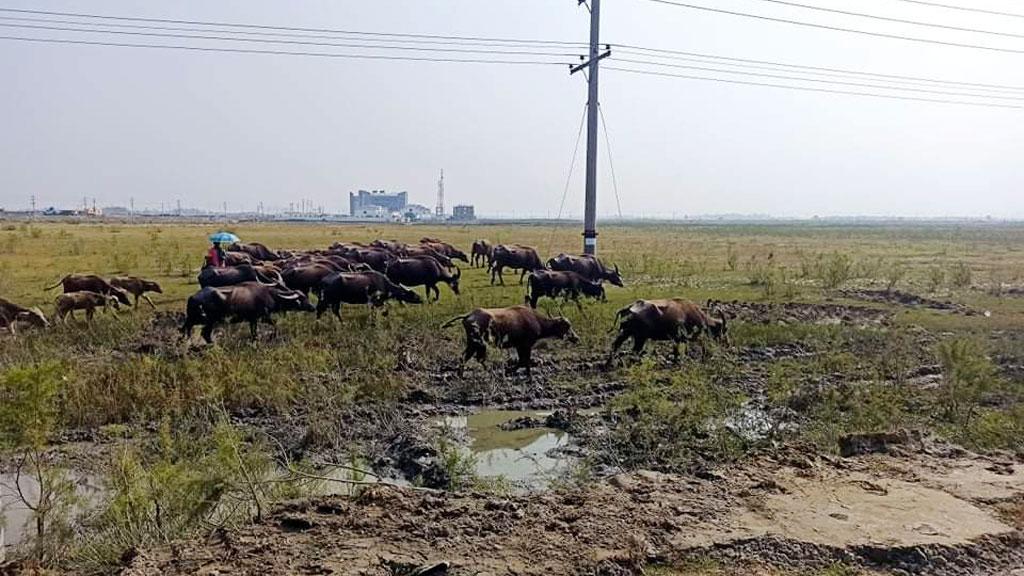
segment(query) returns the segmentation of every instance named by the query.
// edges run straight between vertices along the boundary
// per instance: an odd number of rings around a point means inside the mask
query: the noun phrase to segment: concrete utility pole
[[[570,69],[570,74],[586,69],[588,70],[587,137],[586,181],[584,227],[584,254],[596,255],[597,247],[596,214],[597,192],[597,164],[599,105],[598,77],[600,60],[610,55],[610,49],[606,48],[605,53],[600,53],[599,39],[600,21],[600,0],[590,0],[589,8],[591,17],[589,59],[583,63]],[[578,0],[580,4],[584,4],[585,0]]]

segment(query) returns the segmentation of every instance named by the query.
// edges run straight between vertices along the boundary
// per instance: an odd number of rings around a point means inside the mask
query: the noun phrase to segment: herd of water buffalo
[[[596,257],[561,254],[543,263],[535,248],[514,244],[492,245],[484,239],[474,242],[469,257],[454,246],[434,238],[424,238],[416,245],[380,240],[369,243],[335,243],[325,250],[295,251],[274,251],[259,243],[235,243],[226,248],[223,266],[204,266],[198,276],[200,290],[188,298],[182,333],[189,338],[197,325],[205,341],[212,344],[214,327],[225,322],[248,322],[254,340],[259,322],[273,324],[273,313],[291,311],[315,312],[319,319],[328,309],[339,319],[342,304],[365,305],[374,311],[390,300],[413,304],[425,302],[412,288],[423,286],[426,299],[440,299],[439,284],[446,284],[457,296],[462,273],[455,261],[487,268],[492,284],[504,282],[502,273],[505,268],[520,272],[520,284],[528,274],[525,304],[504,308],[479,308],[444,323],[443,328],[461,321],[466,337],[463,365],[471,359],[486,360],[486,343],[517,350],[518,366],[530,371],[532,347],[543,338],[578,339],[569,321],[536,313],[539,298],[563,298],[577,302],[581,296],[605,300],[604,282],[620,287],[624,285],[618,267],[609,268]],[[648,340],[672,341],[675,356],[679,345],[705,335],[721,340],[727,339],[727,320],[720,312],[716,318],[684,299],[639,300],[617,312],[619,332],[613,343],[612,354],[629,338],[638,353]],[[158,283],[135,277],[104,278],[94,275],[70,274],[46,290],[63,287],[55,303],[55,321],[65,322],[81,309],[90,322],[96,309],[108,310],[144,300],[155,307],[146,292],[162,293]],[[0,327],[8,327],[13,335],[18,322],[45,327],[50,323],[38,308],[24,308],[0,298]],[[310,293],[316,296],[316,306],[310,302]]]

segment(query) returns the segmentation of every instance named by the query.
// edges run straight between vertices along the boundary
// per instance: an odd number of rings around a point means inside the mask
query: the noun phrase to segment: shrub
[[[958,289],[962,289],[970,287],[972,280],[972,273],[970,267],[965,263],[961,261],[955,264],[951,272],[950,281],[952,286]]]
[[[823,289],[832,290],[840,288],[852,278],[853,264],[853,259],[848,255],[837,252],[822,260],[819,273]]]
[[[990,360],[986,357],[982,348],[976,341],[967,339],[956,339],[940,343],[937,348],[937,353],[943,372],[943,395],[941,402],[945,418],[955,425],[965,426],[971,422],[976,415],[983,396],[993,388],[996,378],[996,370]]]

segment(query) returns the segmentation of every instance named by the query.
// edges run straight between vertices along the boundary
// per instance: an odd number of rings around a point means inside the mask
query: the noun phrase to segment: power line
[[[377,44],[358,44],[321,42],[290,40],[274,40],[262,38],[240,38],[224,36],[193,35],[169,33],[73,28],[67,27],[0,23],[0,27],[38,30],[91,33],[166,38],[206,40],[254,43],[311,46],[337,48],[357,48],[391,50],[487,54],[526,56],[547,56],[569,58],[577,56],[577,54],[508,50],[492,50],[461,48],[432,48],[417,46],[392,46]]]
[[[119,43],[111,42],[10,36],[0,36],[0,40],[5,40],[44,43],[136,48],[169,49],[202,52],[217,52],[247,54],[276,55],[354,59],[456,63],[502,64],[529,65],[555,65],[563,67],[568,64],[548,61],[475,59],[466,58],[445,58],[402,56],[359,54],[347,54],[316,52],[304,52],[273,50],[265,50],[234,48],[223,48],[162,44]]]
[[[307,32],[358,35],[384,37],[393,37],[450,40],[462,40],[508,42],[574,46],[586,45],[586,43],[554,40],[517,39],[469,36],[374,32],[323,28],[293,27],[263,25],[248,23],[241,23],[135,17],[81,13],[5,8],[0,8],[0,12],[98,19],[109,20],[211,26],[233,27],[263,30],[280,30],[292,32]]]
[[[587,106],[584,104],[577,135],[569,166],[566,182],[556,218],[556,221],[561,219],[568,192],[570,187],[580,143],[582,137],[584,124],[586,119],[587,111]],[[549,239],[547,252],[550,253],[553,242],[556,229],[553,229]]]
[[[987,9],[967,7],[920,0],[895,0],[908,3],[961,11],[971,12],[1011,17],[1020,18],[1024,18],[1024,14],[999,11]]]
[[[701,6],[670,0],[647,0],[647,1],[676,7],[722,14],[778,23],[782,23],[805,27],[850,33],[876,37],[894,39],[922,43],[1007,53],[1024,54],[1024,50],[954,42],[928,39],[917,37],[869,31],[815,23],[790,19],[773,17],[743,12]]]
[[[105,28],[121,28],[151,30],[176,31],[278,37],[312,39],[328,39],[362,41],[372,41],[359,39],[359,36],[369,33],[360,33],[340,32],[333,34],[302,34],[283,32],[273,32],[238,30],[227,30],[220,28],[206,28],[161,26],[115,23],[96,22],[42,18],[6,16],[0,16],[0,20],[55,24],[64,24],[82,26],[101,26]],[[451,40],[417,39],[390,37],[385,40],[390,43],[404,43],[434,45],[476,46],[487,47],[521,47],[534,45],[534,41]],[[346,35],[353,35],[357,38],[347,38]],[[581,47],[585,46],[584,42],[577,44]]]
[[[623,220],[623,217],[616,173],[614,167],[610,144],[610,138],[607,126],[603,112],[603,106],[598,105],[599,114],[604,134],[609,166],[612,179],[613,187],[619,218]]]
[[[1024,101],[1024,95],[1019,96],[987,95],[924,89],[924,88],[897,87],[855,82],[847,82],[836,80],[827,80],[772,74],[727,70],[722,69],[647,61],[629,59],[613,58],[620,62],[644,65],[651,65],[681,69],[697,70],[705,72],[724,73],[758,77],[809,82],[846,86],[933,94],[949,96],[960,96],[984,98],[1007,100]]]
[[[944,84],[996,89],[1013,91],[1024,90],[1024,86],[1017,86],[954,81],[915,76],[876,73],[838,68],[811,66],[753,59],[730,57],[703,53],[653,48],[622,44],[612,44],[619,52],[623,52],[622,48],[629,49],[665,54],[668,56],[655,56],[661,58],[686,60],[686,58],[678,58],[678,56],[689,56],[737,62],[759,64],[808,70],[832,72],[855,75],[874,76],[884,78],[928,82]],[[656,57],[649,54],[643,54],[648,57]]]
[[[606,66],[606,70],[656,76],[744,85],[786,89],[800,91],[873,97],[888,99],[962,105],[990,108],[1019,109],[1024,111],[1024,106],[992,103],[986,103],[952,100],[902,96],[872,93],[797,86],[708,77],[676,74],[616,67]]]
[[[786,0],[755,0],[757,1],[817,11],[897,23],[950,30],[964,32],[984,34],[1017,38],[1024,38],[1024,34],[988,30],[955,26],[891,17],[875,15],[838,9],[805,4]]]

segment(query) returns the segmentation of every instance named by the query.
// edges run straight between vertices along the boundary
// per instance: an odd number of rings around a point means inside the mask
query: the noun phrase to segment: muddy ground
[[[984,458],[918,438],[898,446],[887,445],[887,454],[870,453],[847,458],[809,457],[801,451],[782,450],[739,467],[714,469],[698,477],[639,471],[615,476],[585,487],[510,498],[372,486],[355,499],[322,498],[286,504],[262,523],[243,530],[212,533],[209,538],[140,553],[123,572],[127,576],[166,574],[495,574],[634,574],[646,566],[709,558],[786,568],[825,568],[836,563],[900,574],[972,575],[1007,574],[1024,565],[1024,465],[1007,459]]]
[[[708,462],[690,475],[600,468],[601,479],[585,485],[510,497],[385,486],[367,487],[358,498],[322,497],[285,504],[260,524],[126,555],[125,575],[188,574],[634,574],[651,565],[671,565],[699,558],[801,571],[840,564],[897,574],[1012,574],[1024,565],[1024,466],[1019,456],[976,456],[911,431],[886,437],[849,438],[838,448],[846,457],[825,457],[806,447],[773,445],[752,459],[731,467]],[[473,366],[460,377],[454,358],[430,366],[414,356],[395,367],[408,383],[402,398],[388,409],[359,406],[335,414],[332,430],[314,428],[309,410],[271,414],[254,411],[234,413],[235,422],[270,435],[296,460],[314,455],[341,462],[350,446],[360,445],[374,471],[383,475],[436,488],[449,482],[428,439],[438,417],[485,409],[553,411],[543,419],[523,418],[508,428],[546,427],[571,432],[578,452],[586,454],[608,423],[601,414],[580,412],[605,406],[628,388],[617,367],[637,360],[627,355],[611,366],[606,353],[577,351],[562,359],[544,345],[532,378],[508,373],[499,366]],[[757,324],[804,324],[891,327],[892,309],[832,304],[721,302],[713,304],[734,322]],[[726,383],[748,395],[752,409],[763,409],[769,366],[775,361],[811,358],[819,352],[801,341],[726,349],[737,368]],[[195,354],[201,345],[182,345],[176,331],[180,316],[161,313],[143,338],[126,345],[120,354]],[[940,378],[938,366],[922,361],[908,372],[909,385],[932,386]],[[1014,379],[1023,374],[1018,353],[995,358],[1003,372]],[[932,308],[930,301],[867,297],[861,292],[843,297]],[[775,426],[799,421],[798,409],[770,415]],[[818,387],[857,384],[835,374],[813,384]],[[655,347],[650,353],[660,367],[673,366],[664,348]],[[79,445],[104,446],[104,438],[68,437]],[[699,362],[701,351],[691,348],[682,362]],[[934,339],[929,333],[919,332],[919,345]],[[936,309],[965,314],[974,313],[953,307]]]

